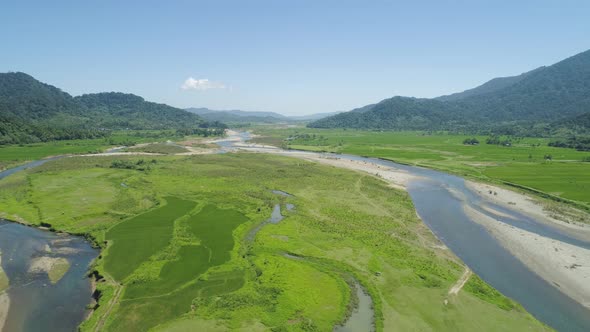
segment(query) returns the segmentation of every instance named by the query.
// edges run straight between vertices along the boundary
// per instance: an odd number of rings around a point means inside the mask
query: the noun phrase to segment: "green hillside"
[[[127,94],[115,92],[109,92],[107,93],[87,94],[74,98],[79,105],[87,110],[87,116],[100,127],[122,129],[172,129],[196,127],[204,123],[203,119],[197,115],[188,112],[184,110],[161,104],[146,101],[141,97],[131,94]]]
[[[374,105],[329,117],[310,123],[308,127],[319,128],[344,128],[402,130],[445,130],[471,132],[493,131],[509,134],[529,134],[540,135],[547,134],[550,128],[544,126],[586,113],[590,111],[590,51],[586,51],[548,67],[542,67],[527,73],[514,77],[495,79],[479,87],[458,94],[431,99],[396,97],[384,100]]]
[[[114,92],[83,95],[75,98],[53,86],[40,82],[31,76],[24,73],[0,73],[0,145],[42,142],[56,140],[81,139],[107,136],[110,130],[119,129],[187,129],[208,126],[202,118],[197,115],[166,105],[149,102],[138,96]]]

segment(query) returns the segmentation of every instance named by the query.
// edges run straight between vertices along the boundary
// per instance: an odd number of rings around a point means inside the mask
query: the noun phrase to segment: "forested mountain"
[[[519,82],[525,78],[529,75],[545,68],[546,67],[541,67],[528,72],[518,75],[519,76],[501,77],[495,78],[477,87],[460,92],[449,95],[441,96],[434,99],[444,101],[455,101],[478,95],[482,95],[493,92],[498,91],[513,85]]]
[[[110,129],[185,129],[206,126],[205,121],[197,115],[167,105],[148,102],[138,96],[120,93],[104,93],[84,95],[75,98],[55,87],[41,82],[24,73],[0,73],[0,144],[25,143],[55,140],[99,137],[108,135]]]
[[[141,97],[131,94],[127,94],[115,92],[110,92],[106,93],[88,94],[80,96],[74,98],[76,102],[86,110],[86,116],[94,121],[99,127],[121,129],[125,128],[134,129],[174,129],[196,127],[204,123],[203,119],[196,115],[181,109],[175,108],[164,104],[160,104],[146,101]]]
[[[574,133],[590,133],[590,110],[589,112],[560,121],[558,121],[552,124],[552,128],[554,131],[563,130],[567,130]]]
[[[450,122],[452,118],[452,113],[449,109],[451,105],[437,100],[429,99],[422,99],[406,97],[395,97],[381,101],[374,105],[339,114],[310,123],[308,127],[325,128],[336,128],[340,127],[345,128],[380,129],[394,129],[398,130],[407,129],[414,129],[418,130],[434,128],[442,121]]]
[[[53,86],[42,83],[27,74],[18,72],[16,73],[0,73],[0,110],[2,115],[8,117],[16,117],[33,120],[46,119],[59,114],[67,114],[73,116],[82,116],[82,111],[70,95]]]
[[[376,104],[313,122],[308,126],[322,128],[350,128],[404,130],[408,129],[429,130],[447,130],[471,132],[480,131],[509,131],[513,133],[532,132],[539,133],[544,125],[548,125],[589,112],[590,108],[590,51],[586,51],[548,67],[543,67],[515,77],[496,79],[474,89],[458,94],[431,99],[396,97],[384,100]]]

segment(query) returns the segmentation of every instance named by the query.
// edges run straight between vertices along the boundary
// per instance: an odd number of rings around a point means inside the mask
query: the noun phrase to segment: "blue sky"
[[[543,65],[548,65],[590,48],[590,1],[500,1],[279,1],[58,1],[5,1],[0,2],[0,72],[23,71],[74,95],[105,91],[120,91],[138,94],[149,100],[181,107],[207,107],[215,109],[239,109],[298,114],[347,110],[396,95],[430,97],[465,90],[494,77],[518,74]]]

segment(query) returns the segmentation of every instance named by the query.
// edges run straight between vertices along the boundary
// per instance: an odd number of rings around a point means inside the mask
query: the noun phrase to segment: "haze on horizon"
[[[288,4],[269,1],[212,3],[199,1],[170,4],[153,1],[129,2],[104,1],[88,10],[88,4],[65,0],[57,4],[38,1],[24,1],[0,5],[0,41],[4,51],[0,53],[0,72],[22,71],[74,95],[105,91],[119,91],[137,94],[149,100],[179,107],[201,107],[275,112],[292,115],[349,110],[396,95],[432,97],[465,90],[495,77],[515,75],[544,65],[548,65],[590,48],[587,38],[590,34],[589,1],[479,1],[475,3],[464,1],[418,1],[411,3],[375,1],[369,4],[361,1],[301,1]]]

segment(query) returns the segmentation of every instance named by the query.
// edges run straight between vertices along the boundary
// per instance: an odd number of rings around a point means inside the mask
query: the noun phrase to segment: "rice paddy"
[[[166,197],[167,204],[151,211],[122,222],[110,229],[106,234],[106,240],[112,243],[108,248],[108,253],[105,260],[105,270],[118,281],[122,281],[138,267],[143,262],[153,255],[165,248],[170,242],[172,238],[175,220],[186,214],[195,206],[194,202],[184,200],[172,197]]]

